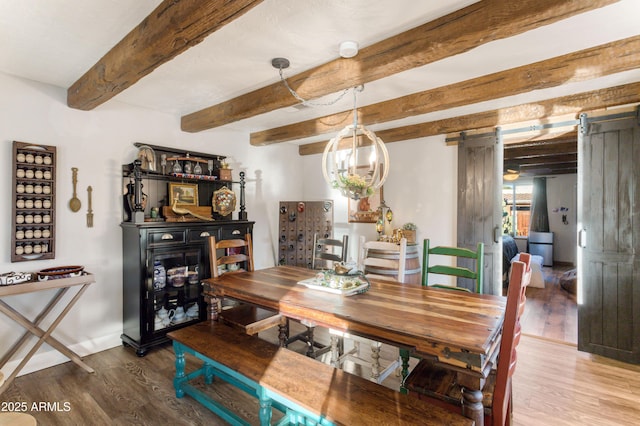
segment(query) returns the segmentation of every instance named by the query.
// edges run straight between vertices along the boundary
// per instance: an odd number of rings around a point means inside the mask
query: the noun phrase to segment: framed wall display
[[[213,211],[223,216],[226,216],[230,214],[234,211],[236,204],[236,196],[234,192],[229,189],[224,185],[222,188],[214,192],[212,198],[212,203]]]
[[[370,196],[358,200],[348,199],[348,223],[376,223],[378,216],[378,207],[380,206],[383,199],[383,185]]]
[[[176,205],[198,206],[198,184],[181,183],[169,182],[169,199],[170,205],[173,205],[177,199]]]

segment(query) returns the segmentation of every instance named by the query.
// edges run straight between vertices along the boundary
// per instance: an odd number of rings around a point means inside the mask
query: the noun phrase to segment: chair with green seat
[[[475,251],[470,249],[465,248],[442,246],[431,247],[429,238],[424,240],[423,256],[422,285],[427,287],[428,283],[429,274],[453,276],[457,278],[457,285],[461,279],[466,279],[473,280],[474,284],[473,292],[479,293],[483,293],[484,243],[478,243]],[[433,255],[450,256],[456,258],[456,266],[447,265],[433,264]],[[459,285],[454,286],[439,284],[434,284],[429,287],[468,291],[472,290]],[[474,271],[463,264],[470,266],[475,263]]]

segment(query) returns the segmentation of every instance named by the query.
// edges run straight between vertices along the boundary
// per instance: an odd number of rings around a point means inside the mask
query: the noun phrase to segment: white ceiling
[[[204,41],[153,72],[114,98],[119,101],[180,116],[226,100],[278,81],[278,71],[271,66],[272,57],[287,57],[292,66],[284,72],[288,77],[337,58],[339,42],[346,40],[356,40],[364,47],[473,3],[469,0],[417,1],[413,0],[266,0],[249,12],[211,35]],[[159,4],[159,0],[0,0],[0,71],[6,73],[65,88],[69,87]],[[364,105],[452,83],[639,34],[640,0],[622,0],[615,4],[510,38],[486,44],[469,52],[367,84],[364,91],[358,97],[358,105]],[[559,87],[405,119],[376,127],[383,128],[426,121],[528,102],[621,84],[640,81],[640,68],[608,77]],[[250,132],[288,124],[351,108],[353,97],[347,96],[332,107],[288,108],[226,125]],[[302,142],[318,140],[311,138]]]

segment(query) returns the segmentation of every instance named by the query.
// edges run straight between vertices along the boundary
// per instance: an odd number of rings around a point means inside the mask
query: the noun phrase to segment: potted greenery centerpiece
[[[408,222],[409,223],[405,223],[402,227],[402,233],[405,238],[406,238],[408,244],[409,243],[415,243],[416,241],[416,233],[417,227],[414,223]]]
[[[347,176],[339,175],[337,180],[333,180],[332,183],[333,188],[339,189],[344,196],[356,200],[368,197],[374,194],[375,190],[365,178],[357,174],[350,174]]]

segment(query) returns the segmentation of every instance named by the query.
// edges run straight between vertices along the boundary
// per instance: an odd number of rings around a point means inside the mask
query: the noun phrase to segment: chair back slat
[[[343,262],[347,260],[348,252],[348,235],[344,235],[341,240],[330,238],[320,238],[316,232],[313,238],[313,242],[311,266],[312,269],[321,269],[331,267],[334,262]],[[328,261],[330,265],[326,265]]]
[[[402,238],[399,243],[378,241],[365,241],[365,237],[360,237],[359,257],[358,266],[367,273],[367,277],[405,283],[405,278],[406,262],[407,242],[406,238]],[[367,266],[386,269],[394,274],[384,274],[367,272]],[[394,256],[372,256],[371,250],[391,254]]]
[[[450,266],[444,265],[437,265],[429,268],[429,273],[443,275],[450,275],[459,277],[472,279],[476,279],[477,275],[476,273],[467,268]]]
[[[515,369],[517,359],[516,348],[520,338],[521,332],[520,316],[522,311],[524,294],[531,278],[530,257],[526,256],[525,258],[513,262],[509,284],[500,346],[496,371],[496,381],[493,400],[493,416],[494,424],[504,425],[508,414],[511,394],[511,379]]]
[[[484,243],[477,243],[476,251],[466,248],[442,246],[431,247],[429,239],[425,239],[423,249],[422,285],[427,287],[429,274],[440,275],[444,275],[473,280],[475,285],[473,290],[477,293],[482,293],[483,289],[484,265]],[[432,255],[456,257],[456,266],[446,265],[434,265]],[[475,271],[467,267],[458,265],[458,259],[469,259],[473,261]]]
[[[219,276],[218,270],[218,266],[239,263],[245,263],[245,267],[241,270],[254,271],[253,256],[253,251],[251,234],[246,234],[244,239],[216,240],[215,236],[208,237],[209,259],[210,270],[211,276],[215,278]],[[224,253],[219,256],[217,251],[221,249]],[[243,253],[237,253],[235,249],[242,249]],[[233,252],[229,249],[234,249]]]

